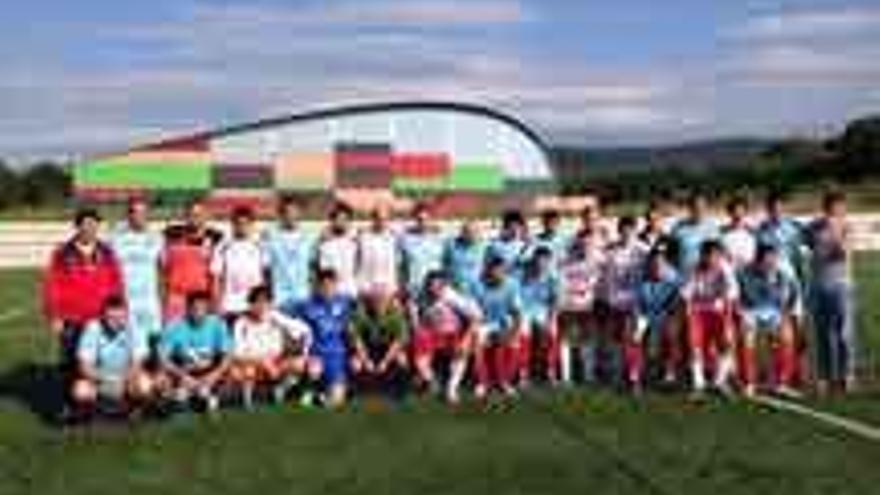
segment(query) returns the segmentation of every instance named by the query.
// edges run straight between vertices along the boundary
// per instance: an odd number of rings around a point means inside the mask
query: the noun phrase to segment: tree
[[[21,178],[22,192],[22,202],[30,206],[36,206],[59,205],[63,204],[70,190],[70,178],[62,167],[52,162],[42,162],[26,170]]]
[[[879,172],[876,167],[880,164],[880,114],[855,120],[850,123],[840,138],[833,143],[833,147],[838,155],[841,167],[847,175],[852,175],[856,178]]]
[[[0,161],[0,191],[3,191],[0,195],[0,210],[4,210],[16,204],[19,200],[21,194],[19,175],[2,161]]]

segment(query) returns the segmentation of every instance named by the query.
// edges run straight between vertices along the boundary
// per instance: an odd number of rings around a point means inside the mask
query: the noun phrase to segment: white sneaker
[[[474,390],[474,395],[476,399],[481,400],[485,399],[487,395],[487,390],[486,386],[479,384],[481,385],[476,385],[475,389]]]
[[[518,397],[519,393],[517,389],[510,384],[505,384],[501,386],[502,391],[506,397],[512,399]]]
[[[205,398],[206,409],[209,414],[215,414],[219,409],[220,403],[219,399],[216,395],[208,394]]]
[[[460,402],[460,397],[458,391],[455,389],[451,388],[446,391],[446,402],[451,405],[458,405]]]
[[[276,405],[281,405],[286,401],[286,397],[288,388],[285,384],[279,384],[274,387],[272,391],[273,401]]]
[[[785,385],[778,385],[775,389],[775,393],[780,396],[785,397],[791,399],[799,399],[803,397],[803,394],[798,390],[792,387]]]
[[[756,388],[754,384],[748,384],[743,387],[743,395],[748,398],[751,399],[755,397],[756,395]]]

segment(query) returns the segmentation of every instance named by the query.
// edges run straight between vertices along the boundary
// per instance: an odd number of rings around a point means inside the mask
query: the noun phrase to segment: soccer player
[[[429,272],[442,269],[443,263],[443,254],[445,242],[440,228],[432,223],[430,207],[425,203],[417,203],[412,210],[412,224],[399,239],[399,247],[403,287],[408,306],[409,317],[413,319],[415,308],[415,300],[424,284],[425,278]]]
[[[209,226],[205,204],[200,200],[195,200],[187,205],[184,223],[169,226],[165,231],[165,250],[162,257],[165,288],[164,293],[164,315],[166,323],[185,314],[187,294],[199,291],[210,291],[212,282],[210,270],[211,259],[215,246],[223,239],[223,234]]]
[[[571,249],[571,244],[575,242],[582,242],[584,247],[589,250],[604,250],[611,237],[607,227],[603,221],[601,209],[598,204],[589,204],[584,206],[579,215],[579,225],[572,238],[569,242],[567,248]]]
[[[366,389],[375,386],[396,398],[402,398],[405,393],[408,363],[406,352],[406,318],[390,292],[383,290],[369,292],[362,298],[362,302],[354,314],[351,325],[353,354],[351,361],[351,369],[360,386]]]
[[[316,238],[299,227],[299,221],[301,206],[293,196],[282,196],[279,200],[277,211],[277,221],[266,230],[263,237],[264,258],[268,266],[268,276],[275,306],[280,307],[286,304],[306,299],[311,293],[311,272],[314,260]]]
[[[639,238],[649,249],[654,250],[658,249],[665,250],[671,241],[668,229],[668,218],[662,205],[659,200],[653,199],[649,204],[644,214],[644,226],[639,234]]]
[[[642,390],[646,374],[645,355],[646,347],[650,356],[662,355],[663,383],[670,384],[675,383],[677,370],[681,360],[681,345],[678,338],[678,319],[680,315],[680,297],[681,281],[678,275],[668,262],[665,252],[656,248],[649,253],[642,276],[637,284],[635,309],[636,323],[628,337],[626,344],[626,355],[627,379],[634,392],[638,394]]]
[[[475,293],[475,297],[483,316],[477,336],[475,362],[477,384],[475,388],[475,396],[479,399],[485,398],[492,384],[509,397],[515,397],[517,392],[513,383],[517,369],[517,360],[522,332],[522,306],[515,280],[508,275],[506,261],[501,258],[488,258],[483,275]]]
[[[155,343],[162,328],[162,317],[160,297],[160,270],[163,247],[163,240],[161,234],[149,230],[148,205],[144,198],[134,197],[129,200],[126,219],[117,226],[110,239],[110,243],[120,263],[125,291],[128,315],[130,319],[129,326],[136,331],[143,332],[150,342]]]
[[[723,248],[718,240],[709,240],[702,245],[697,263],[687,277],[681,291],[682,298],[684,302],[690,352],[692,384],[695,399],[701,397],[706,387],[705,371],[709,362],[714,363],[715,376],[713,382],[716,389],[726,395],[731,393],[730,380],[735,370],[734,343],[734,334],[732,320],[732,311],[738,297],[738,290],[735,277],[726,265]]]
[[[341,294],[351,297],[356,297],[358,291],[356,274],[358,245],[351,227],[353,212],[352,208],[346,204],[340,202],[333,207],[329,214],[329,226],[322,234],[317,245],[316,265],[318,270],[329,270],[335,274],[335,289]]]
[[[163,368],[170,379],[173,390],[173,399],[180,405],[185,405],[194,397],[202,401],[209,413],[215,412],[219,407],[218,389],[227,377],[231,362],[230,357],[233,344],[231,334],[222,318],[210,312],[211,304],[211,294],[205,291],[196,291],[187,296],[185,315],[169,324],[163,333],[159,347]]]
[[[780,268],[779,257],[773,245],[763,245],[758,248],[755,260],[739,271],[738,277],[741,294],[740,301],[743,336],[744,392],[746,396],[754,396],[757,379],[756,349],[759,337],[765,333],[769,339],[773,349],[775,386],[778,394],[789,396],[800,396],[793,387],[796,353],[793,323],[800,310],[798,283],[790,273]]]
[[[148,353],[146,335],[132,327],[126,311],[125,302],[121,296],[112,295],[104,300],[101,317],[89,322],[84,329],[76,350],[77,364],[77,375],[72,387],[71,396],[79,411],[83,413],[92,413],[100,400],[106,400],[121,405],[129,411],[137,407],[153,395],[153,382],[143,367]]]
[[[248,409],[252,408],[255,388],[260,385],[270,385],[275,403],[284,402],[287,393],[296,382],[297,377],[305,372],[306,356],[310,331],[308,326],[300,320],[290,318],[273,308],[269,289],[264,286],[257,286],[249,291],[247,298],[248,310],[236,320],[233,327],[232,360],[230,375],[233,381],[240,387],[244,406]]]
[[[503,261],[506,272],[511,275],[516,274],[521,269],[527,255],[528,239],[527,226],[522,212],[518,210],[510,210],[503,213],[501,221],[501,228],[498,235],[487,244],[486,258],[497,258]]]
[[[520,342],[519,370],[521,383],[528,383],[531,369],[531,349],[539,350],[540,363],[547,381],[553,385],[559,382],[559,362],[560,350],[559,343],[558,310],[560,299],[560,283],[557,270],[553,269],[554,255],[548,246],[540,246],[534,250],[523,270],[518,285],[522,307],[522,317],[525,331]]]
[[[643,271],[649,248],[638,239],[636,218],[631,216],[621,216],[618,222],[618,239],[608,246],[600,280],[599,297],[605,315],[603,329],[600,336],[605,357],[609,360],[606,371],[606,378],[616,381],[622,377],[621,354],[621,345],[627,336],[635,330],[635,310],[638,281]]]
[[[227,318],[229,325],[248,308],[247,297],[252,289],[263,284],[264,269],[266,265],[264,261],[264,252],[258,238],[254,234],[255,213],[250,207],[236,207],[231,214],[231,237],[221,242],[216,248],[211,261],[210,269],[214,278],[213,291],[217,307]]]
[[[560,328],[560,376],[563,383],[568,385],[571,381],[571,344],[575,343],[580,352],[583,380],[589,383],[595,380],[595,342],[598,336],[597,329],[599,322],[595,309],[596,291],[605,261],[605,251],[592,242],[585,236],[576,236],[569,248],[560,270],[561,293],[559,322]]]
[[[831,192],[823,198],[823,214],[811,224],[808,231],[812,255],[812,276],[810,285],[812,314],[816,335],[818,367],[817,391],[821,394],[826,394],[832,385],[842,386],[844,390],[852,390],[856,384],[856,338],[854,314],[855,290],[851,267],[852,261],[851,233],[846,218],[846,199],[841,193]]]
[[[750,264],[754,259],[757,245],[754,231],[748,222],[748,203],[744,197],[735,197],[727,204],[728,223],[722,227],[721,236],[721,241],[732,268],[737,271]]]
[[[676,224],[671,233],[672,249],[676,263],[676,268],[683,276],[687,276],[699,262],[702,246],[708,241],[717,241],[720,237],[720,230],[717,223],[709,216],[707,196],[699,192],[693,192],[687,202],[687,216]]]
[[[54,249],[44,276],[43,295],[44,310],[52,335],[59,340],[61,352],[59,367],[64,381],[63,394],[66,408],[69,397],[70,386],[76,370],[76,351],[79,339],[87,322],[101,318],[104,303],[109,296],[123,293],[121,269],[111,247],[98,240],[98,235],[101,218],[94,209],[83,209],[76,212],[73,223],[76,230],[71,238]]]
[[[382,204],[372,211],[370,226],[358,234],[357,241],[357,257],[356,274],[361,295],[367,295],[379,292],[394,294],[398,291],[398,273],[399,265],[397,247],[397,237],[390,225],[390,212],[388,206]]]
[[[549,249],[552,255],[550,266],[551,270],[557,273],[560,265],[565,256],[566,244],[567,240],[561,231],[561,217],[559,211],[554,209],[548,209],[541,212],[540,216],[541,230],[530,240],[529,259],[533,256],[536,249],[543,247]]]
[[[448,379],[445,389],[445,398],[451,405],[459,402],[459,388],[467,370],[468,361],[473,349],[478,325],[481,318],[479,309],[475,302],[449,286],[442,271],[432,271],[426,276],[424,288],[417,302],[417,315],[412,342],[415,369],[418,378],[430,391],[435,392],[439,389],[434,372],[435,360],[441,353],[450,357]]]
[[[769,193],[765,201],[765,217],[756,230],[756,240],[758,244],[771,245],[775,247],[781,262],[782,268],[791,272],[802,282],[803,265],[806,242],[804,228],[796,219],[785,214],[784,209],[783,197],[777,193]]]
[[[320,380],[327,399],[327,404],[333,407],[340,407],[345,403],[348,389],[348,359],[350,348],[349,338],[351,318],[355,305],[355,299],[338,288],[338,279],[336,273],[331,269],[322,268],[317,271],[314,292],[307,300],[282,309],[288,316],[298,318],[306,323],[311,331],[311,343],[307,368],[307,377],[313,381]]]
[[[475,219],[463,221],[459,234],[449,239],[445,244],[443,259],[443,271],[449,275],[452,287],[457,291],[466,295],[472,295],[475,289],[482,271],[485,259],[486,244],[480,237],[479,225]]]

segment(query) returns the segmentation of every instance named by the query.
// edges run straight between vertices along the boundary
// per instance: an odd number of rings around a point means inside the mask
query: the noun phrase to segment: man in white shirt
[[[219,244],[214,251],[210,266],[213,279],[213,293],[218,310],[231,319],[245,311],[248,307],[247,298],[250,291],[264,283],[264,252],[259,241],[253,233],[255,215],[252,209],[245,207],[239,207],[234,210],[231,217],[232,236]]]
[[[734,270],[739,270],[752,262],[755,256],[757,246],[754,230],[748,222],[748,203],[743,197],[735,197],[728,203],[727,208],[729,221],[722,229],[721,241],[728,260]]]
[[[329,215],[329,227],[322,234],[317,246],[317,267],[321,270],[332,270],[336,275],[337,290],[344,295],[353,297],[357,295],[358,290],[356,273],[358,245],[350,225],[353,214],[351,207],[343,203],[338,203],[331,211]]]
[[[380,205],[371,214],[371,224],[359,233],[357,240],[357,254],[356,275],[360,294],[373,294],[379,292],[387,294],[394,294],[398,288],[398,267],[397,238],[389,223],[390,213],[388,206]]]

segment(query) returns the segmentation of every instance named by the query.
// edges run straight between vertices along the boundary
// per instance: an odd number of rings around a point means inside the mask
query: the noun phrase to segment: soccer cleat
[[[502,391],[507,398],[512,399],[517,398],[519,394],[518,389],[508,383],[506,383],[501,386]]]
[[[299,400],[299,405],[304,408],[312,408],[315,404],[315,400],[314,393],[310,391],[306,391],[302,393],[302,394]]]
[[[474,392],[474,394],[475,398],[479,400],[483,400],[486,398],[487,394],[487,389],[485,385],[479,384],[475,387]]]
[[[288,388],[285,384],[281,383],[272,388],[272,392],[273,402],[277,405],[283,404],[286,400],[287,392]]]
[[[219,399],[216,395],[212,394],[208,394],[204,397],[207,412],[212,415],[216,413],[219,409],[220,403]]]
[[[754,384],[748,384],[743,387],[743,395],[747,398],[751,399],[755,397],[757,392],[756,393],[756,388]]]
[[[458,391],[455,389],[449,389],[446,393],[446,402],[451,405],[458,405],[460,402],[460,397]]]
[[[792,387],[785,385],[778,385],[774,391],[779,396],[791,399],[799,399],[803,397],[803,394],[798,390]]]
[[[721,381],[715,384],[715,390],[723,397],[727,399],[731,399],[735,397],[735,394],[733,389],[727,381]]]

